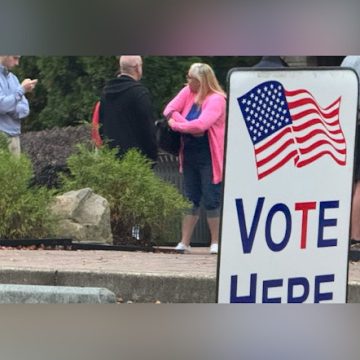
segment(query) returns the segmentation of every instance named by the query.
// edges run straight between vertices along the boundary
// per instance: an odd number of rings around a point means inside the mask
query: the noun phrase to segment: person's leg
[[[356,146],[355,152],[354,171],[354,181],[352,199],[351,217],[350,234],[350,239],[359,242],[360,240],[360,141],[357,141]],[[357,127],[358,134],[360,130],[360,123],[358,120]]]
[[[212,184],[212,168],[210,163],[210,165],[202,167],[201,172],[203,202],[206,212],[207,216],[207,220],[210,232],[211,238],[211,248],[215,254],[217,252],[217,246],[212,246],[218,244],[219,236],[220,212],[221,188],[221,183],[217,184]]]
[[[21,150],[20,147],[20,138],[19,136],[15,136],[13,137],[9,137],[9,147],[8,145],[9,150],[14,156],[19,157],[20,157]]]
[[[184,244],[185,246],[189,246],[190,244],[192,235],[199,218],[199,215],[185,215],[182,222],[182,237],[180,242]]]
[[[9,152],[13,154],[14,156],[19,157],[21,152],[20,143],[20,136],[14,136],[12,137],[7,134],[2,132],[7,139],[8,147]]]
[[[186,211],[182,223],[182,235],[180,243],[186,246],[190,245],[192,235],[199,218],[200,207],[201,191],[201,182],[200,175],[198,171],[195,167],[188,163],[184,163],[183,170],[183,176],[184,181],[185,195],[192,204],[192,208]]]
[[[207,216],[207,222],[209,227],[211,238],[211,244],[218,244],[219,236],[219,234],[220,216],[212,217]]]
[[[351,239],[360,241],[360,181],[357,181],[354,187],[354,189],[352,203],[351,225]]]

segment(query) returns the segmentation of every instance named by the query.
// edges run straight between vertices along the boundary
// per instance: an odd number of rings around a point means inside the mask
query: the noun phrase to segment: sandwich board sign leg
[[[353,70],[345,68],[285,69],[232,69],[228,76],[228,117],[227,122],[220,251],[218,264],[217,303],[346,303],[347,290],[349,235],[358,95],[358,78]]]

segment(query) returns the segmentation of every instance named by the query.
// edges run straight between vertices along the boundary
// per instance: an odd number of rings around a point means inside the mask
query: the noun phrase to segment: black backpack
[[[179,132],[175,132],[169,127],[167,119],[163,118],[155,122],[156,129],[156,133],[157,141],[159,148],[168,153],[175,156],[178,156],[180,148],[180,140],[181,136]]]

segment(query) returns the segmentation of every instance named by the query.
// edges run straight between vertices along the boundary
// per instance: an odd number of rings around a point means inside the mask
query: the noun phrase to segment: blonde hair
[[[199,89],[196,95],[195,100],[196,104],[202,104],[208,94],[212,93],[216,93],[222,95],[226,98],[226,94],[220,85],[212,68],[208,64],[202,63],[193,63],[190,67],[189,71],[189,75],[194,78],[198,80],[200,84]]]

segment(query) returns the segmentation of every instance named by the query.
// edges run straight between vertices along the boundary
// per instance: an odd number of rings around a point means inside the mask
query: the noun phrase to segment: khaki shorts
[[[19,157],[21,152],[20,143],[20,136],[12,136],[14,137],[9,137],[9,145],[8,147],[10,152],[14,155],[18,157]]]

